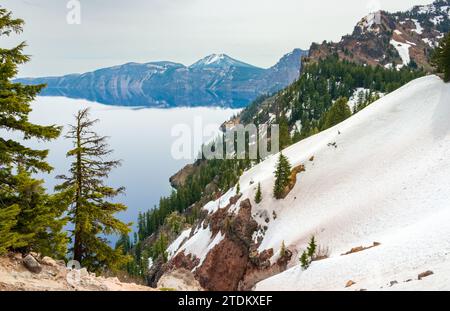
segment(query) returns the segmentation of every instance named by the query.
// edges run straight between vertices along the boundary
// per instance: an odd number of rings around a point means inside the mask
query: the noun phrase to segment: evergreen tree
[[[305,270],[308,268],[309,268],[310,263],[310,259],[307,253],[308,252],[303,252],[300,258],[301,267]]]
[[[167,262],[168,258],[167,250],[168,244],[168,240],[167,236],[163,233],[160,233],[159,237],[156,241],[151,250],[151,256],[153,260],[154,261],[155,261],[159,258],[160,258],[164,261],[162,262]]]
[[[63,229],[67,222],[67,218],[63,216],[68,207],[70,199],[70,192],[51,195],[46,194],[43,185],[44,181],[33,179],[30,174],[19,165],[17,177],[15,177],[17,186],[17,194],[15,200],[20,205],[20,212],[17,218],[17,222],[15,229],[20,235],[22,240],[26,242],[26,246],[16,249],[23,253],[34,251],[39,253],[44,256],[49,256],[60,259],[65,257],[67,250],[68,239],[67,234]]]
[[[301,132],[297,129],[295,129],[294,134],[292,138],[292,142],[295,143],[299,142],[302,138]]]
[[[324,129],[327,129],[332,127],[340,123],[348,118],[352,115],[352,113],[347,103],[349,103],[348,102],[347,98],[342,98],[342,97],[337,100],[326,114],[325,117]]]
[[[262,202],[262,196],[261,185],[262,184],[258,183],[257,191],[255,195],[255,202],[258,204]]]
[[[301,267],[304,269],[310,268],[309,267],[311,263],[314,259],[315,253],[316,255],[317,246],[314,235],[312,236],[307,248],[307,250],[303,252],[300,258]]]
[[[288,122],[285,116],[283,115],[278,119],[279,129],[279,143],[280,149],[283,149],[289,146],[292,142],[290,135]]]
[[[166,223],[174,234],[179,235],[181,232],[185,223],[185,218],[177,212],[172,212],[166,219]]]
[[[240,183],[238,182],[236,186],[236,195],[239,195],[240,193]]]
[[[286,186],[288,186],[290,179],[291,170],[291,166],[286,156],[284,156],[281,152],[280,154],[277,166],[275,173],[275,181],[273,193],[275,198],[278,199],[282,199],[283,197]]]
[[[5,138],[0,136],[0,253],[4,252],[9,249],[29,248],[31,242],[46,242],[40,238],[45,238],[45,228],[53,228],[55,234],[59,235],[58,229],[60,219],[38,217],[34,218],[30,215],[43,215],[47,212],[54,216],[58,214],[60,207],[55,207],[56,211],[50,204],[40,204],[48,199],[40,182],[33,179],[31,173],[43,172],[48,174],[53,168],[45,161],[49,150],[37,150],[26,147],[21,142]],[[18,71],[18,66],[29,61],[29,56],[22,54],[26,44],[23,42],[12,48],[0,48],[0,128],[3,132],[14,132],[19,134],[26,140],[33,138],[43,141],[53,140],[59,136],[61,129],[56,126],[40,126],[29,122],[28,116],[31,111],[30,104],[45,85],[28,86],[12,82]],[[0,39],[22,32],[23,20],[13,18],[12,13],[0,7]],[[25,202],[21,196],[25,188],[31,201]],[[34,249],[41,251],[38,245],[34,245]]]
[[[314,257],[317,249],[317,246],[315,241],[315,237],[313,236],[312,236],[309,244],[307,250],[307,254],[310,258],[312,261]]]
[[[27,245],[20,240],[18,234],[12,230],[17,223],[17,217],[20,212],[20,207],[17,205],[13,205],[6,207],[2,206],[0,210],[0,255],[6,253],[9,248],[14,247],[19,247]]]
[[[74,227],[72,233],[73,239],[73,258],[92,271],[99,271],[103,269],[115,270],[125,265],[128,259],[121,249],[114,249],[109,246],[105,236],[112,234],[126,235],[130,230],[128,225],[118,220],[114,214],[126,210],[126,206],[120,203],[114,203],[107,201],[124,192],[124,188],[113,188],[106,185],[104,181],[109,175],[112,170],[120,165],[120,161],[112,160],[105,160],[113,151],[108,149],[107,138],[98,136],[92,128],[98,120],[89,120],[89,109],[85,109],[78,112],[75,125],[71,125],[66,138],[73,140],[74,148],[67,153],[67,157],[74,158],[68,176],[57,176],[65,181],[55,189],[64,193],[68,191],[74,194],[71,198],[71,207],[69,211],[69,218]]]
[[[436,68],[439,73],[443,73],[445,82],[450,82],[450,33],[447,33],[441,41],[439,45],[435,50],[432,59],[432,63]]]

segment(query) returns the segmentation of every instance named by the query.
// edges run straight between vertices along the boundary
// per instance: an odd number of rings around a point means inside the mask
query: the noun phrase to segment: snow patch
[[[185,255],[191,254],[200,259],[199,263],[195,269],[201,266],[207,255],[212,249],[222,241],[224,237],[220,231],[216,236],[213,237],[209,226],[205,229],[203,229],[203,222],[200,229],[176,252],[176,254],[180,253],[184,251]]]
[[[436,16],[432,18],[430,18],[430,21],[435,25],[437,25],[443,22],[444,21],[444,17],[440,15],[441,16]]]
[[[416,27],[416,29],[411,30],[419,34],[422,34],[424,29],[421,25],[419,21],[415,19],[412,19],[412,20],[414,23]]]
[[[178,237],[175,241],[173,241],[171,245],[167,248],[168,258],[171,259],[177,252],[181,246],[184,241],[189,237],[192,230],[191,231],[191,228],[184,230]]]
[[[398,52],[401,58],[403,63],[402,65],[398,65],[397,68],[398,69],[402,68],[403,66],[407,66],[410,62],[411,61],[409,51],[410,46],[411,48],[411,44],[399,42],[393,39],[391,39],[390,44],[394,46]]]
[[[229,189],[225,194],[218,199],[214,201],[211,201],[204,206],[203,209],[208,211],[209,215],[215,212],[220,208],[223,208],[230,204],[229,203],[231,198],[236,195],[236,190],[234,186],[233,188]]]

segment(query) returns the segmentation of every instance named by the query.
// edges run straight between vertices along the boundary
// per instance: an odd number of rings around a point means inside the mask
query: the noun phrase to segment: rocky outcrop
[[[282,272],[286,270],[288,264],[292,257],[292,252],[287,249],[285,253],[277,260],[275,264],[271,263],[270,259],[273,255],[273,250],[269,249],[254,257],[252,255],[250,262],[247,266],[246,272],[239,284],[238,289],[245,291],[251,290],[257,283],[265,279]]]
[[[341,254],[341,256],[344,256],[360,252],[376,247],[381,245],[382,244],[378,242],[374,242],[373,245],[367,247],[361,246],[355,247],[351,249],[351,250],[345,253]]]
[[[204,228],[209,227],[213,238],[220,233],[225,237],[210,250],[201,264],[198,258],[182,251],[175,256],[164,266],[165,274],[175,270],[183,268],[192,271],[201,286],[207,290],[218,291],[250,290],[255,284],[261,280],[285,270],[292,254],[288,249],[273,265],[270,260],[274,255],[272,249],[257,253],[258,244],[253,239],[253,235],[258,228],[258,223],[252,218],[252,207],[249,199],[239,201],[241,196],[233,196],[226,207],[219,209],[205,218],[202,222]],[[237,212],[230,212],[231,207],[239,203],[239,208]]]
[[[195,278],[192,272],[186,269],[177,269],[179,270],[174,270],[166,274],[160,279],[158,283],[158,287],[162,290],[190,291],[202,291],[203,289]]]
[[[310,49],[309,56],[305,58],[305,62],[313,62],[331,55],[338,55],[342,59],[373,66],[392,67],[392,63],[400,67],[404,66],[407,59],[399,53],[399,49],[408,51],[408,57],[414,66],[422,67],[427,71],[431,71],[430,58],[431,52],[450,26],[449,1],[436,1],[428,6],[417,6],[410,10],[405,12],[390,13],[382,11],[372,13],[365,17],[356,25],[352,34],[344,36],[339,42],[324,42],[320,44],[314,43]]]
[[[282,196],[283,200],[288,195],[295,186],[297,182],[297,175],[303,172],[305,172],[305,167],[304,165],[300,165],[298,166],[293,168],[291,172],[291,174],[289,178],[289,182],[285,189],[284,190]]]
[[[23,263],[26,268],[30,271],[34,273],[39,273],[42,271],[42,267],[38,261],[31,255],[27,255],[23,260]]]
[[[203,164],[204,162],[200,160],[198,160],[193,164],[189,164],[184,167],[175,174],[168,179],[170,183],[173,188],[177,189],[184,185],[188,177],[198,172]]]
[[[214,221],[210,224],[211,228],[219,223],[222,224],[221,231],[225,234],[225,238],[216,246],[209,253],[201,266],[194,272],[201,285],[208,290],[221,291],[229,291],[238,289],[239,283],[244,276],[249,260],[249,256],[253,233],[257,228],[257,224],[253,219],[251,215],[251,205],[249,199],[241,202],[239,211],[236,216],[229,218],[221,210],[215,213],[223,217],[214,217]]]

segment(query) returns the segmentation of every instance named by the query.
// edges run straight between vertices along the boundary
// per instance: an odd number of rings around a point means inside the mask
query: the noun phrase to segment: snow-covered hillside
[[[277,210],[278,218],[271,223],[259,249],[279,248],[283,240],[290,249],[301,251],[305,248],[309,238],[314,234],[321,247],[329,250],[330,258],[313,263],[308,270],[302,271],[295,256],[290,270],[257,284],[257,289],[286,290],[342,290],[350,279],[357,283],[349,289],[362,289],[377,290],[381,288],[398,289],[450,289],[450,87],[434,76],[416,80],[376,102],[361,112],[336,127],[293,146],[284,152],[294,164],[306,163],[306,172],[302,174],[294,189],[285,200],[276,202],[269,198],[272,183],[271,172],[275,160],[270,160],[249,172],[241,181],[242,186],[248,178],[263,179],[266,198],[260,208]],[[346,256],[340,256],[357,246],[371,246],[375,241],[382,245]],[[435,274],[421,281],[417,281],[418,274],[431,269]],[[337,148],[327,146],[336,141]],[[314,162],[306,160],[314,155]],[[399,283],[389,287],[391,281]]]
[[[414,81],[381,99],[337,126],[300,142],[283,151],[293,166],[304,164],[306,171],[299,174],[294,188],[284,200],[272,199],[274,169],[278,156],[271,157],[243,174],[240,180],[242,196],[229,210],[237,213],[241,202],[250,198],[253,218],[261,225],[268,228],[254,233],[255,240],[260,236],[259,253],[272,248],[274,252],[271,262],[276,262],[283,242],[293,255],[286,271],[256,284],[256,290],[343,290],[349,279],[356,283],[348,290],[409,289],[450,289],[450,84],[444,84],[437,76],[428,76]],[[209,228],[205,224],[187,241],[176,240],[170,249],[173,255],[179,247],[187,253],[191,251],[201,258],[206,257],[203,248],[211,251],[220,240],[222,235],[208,236]],[[314,262],[306,272],[300,268],[298,258],[313,234],[322,249],[327,249],[329,258]],[[263,200],[259,205],[253,201],[258,181],[262,184]],[[341,256],[357,246],[370,247],[375,241],[381,245],[357,253]],[[219,207],[223,207],[222,199],[204,206],[211,214]],[[429,270],[435,273],[419,281],[418,274]]]

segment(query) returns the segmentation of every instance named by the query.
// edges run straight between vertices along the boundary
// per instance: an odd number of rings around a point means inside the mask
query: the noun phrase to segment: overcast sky
[[[2,0],[1,4],[26,21],[25,32],[20,38],[30,44],[26,51],[33,56],[32,62],[21,68],[20,76],[60,75],[69,73],[89,71],[98,68],[130,62],[146,62],[160,60],[170,60],[188,65],[211,53],[225,53],[240,60],[262,67],[268,67],[274,64],[281,56],[295,48],[308,49],[311,43],[326,40],[337,40],[343,35],[351,32],[357,21],[368,13],[378,9],[391,11],[406,10],[414,5],[431,3],[432,0],[287,0],[87,0],[81,0],[81,25],[71,25],[67,23],[67,0]],[[2,46],[14,43],[9,39],[2,41]]]

